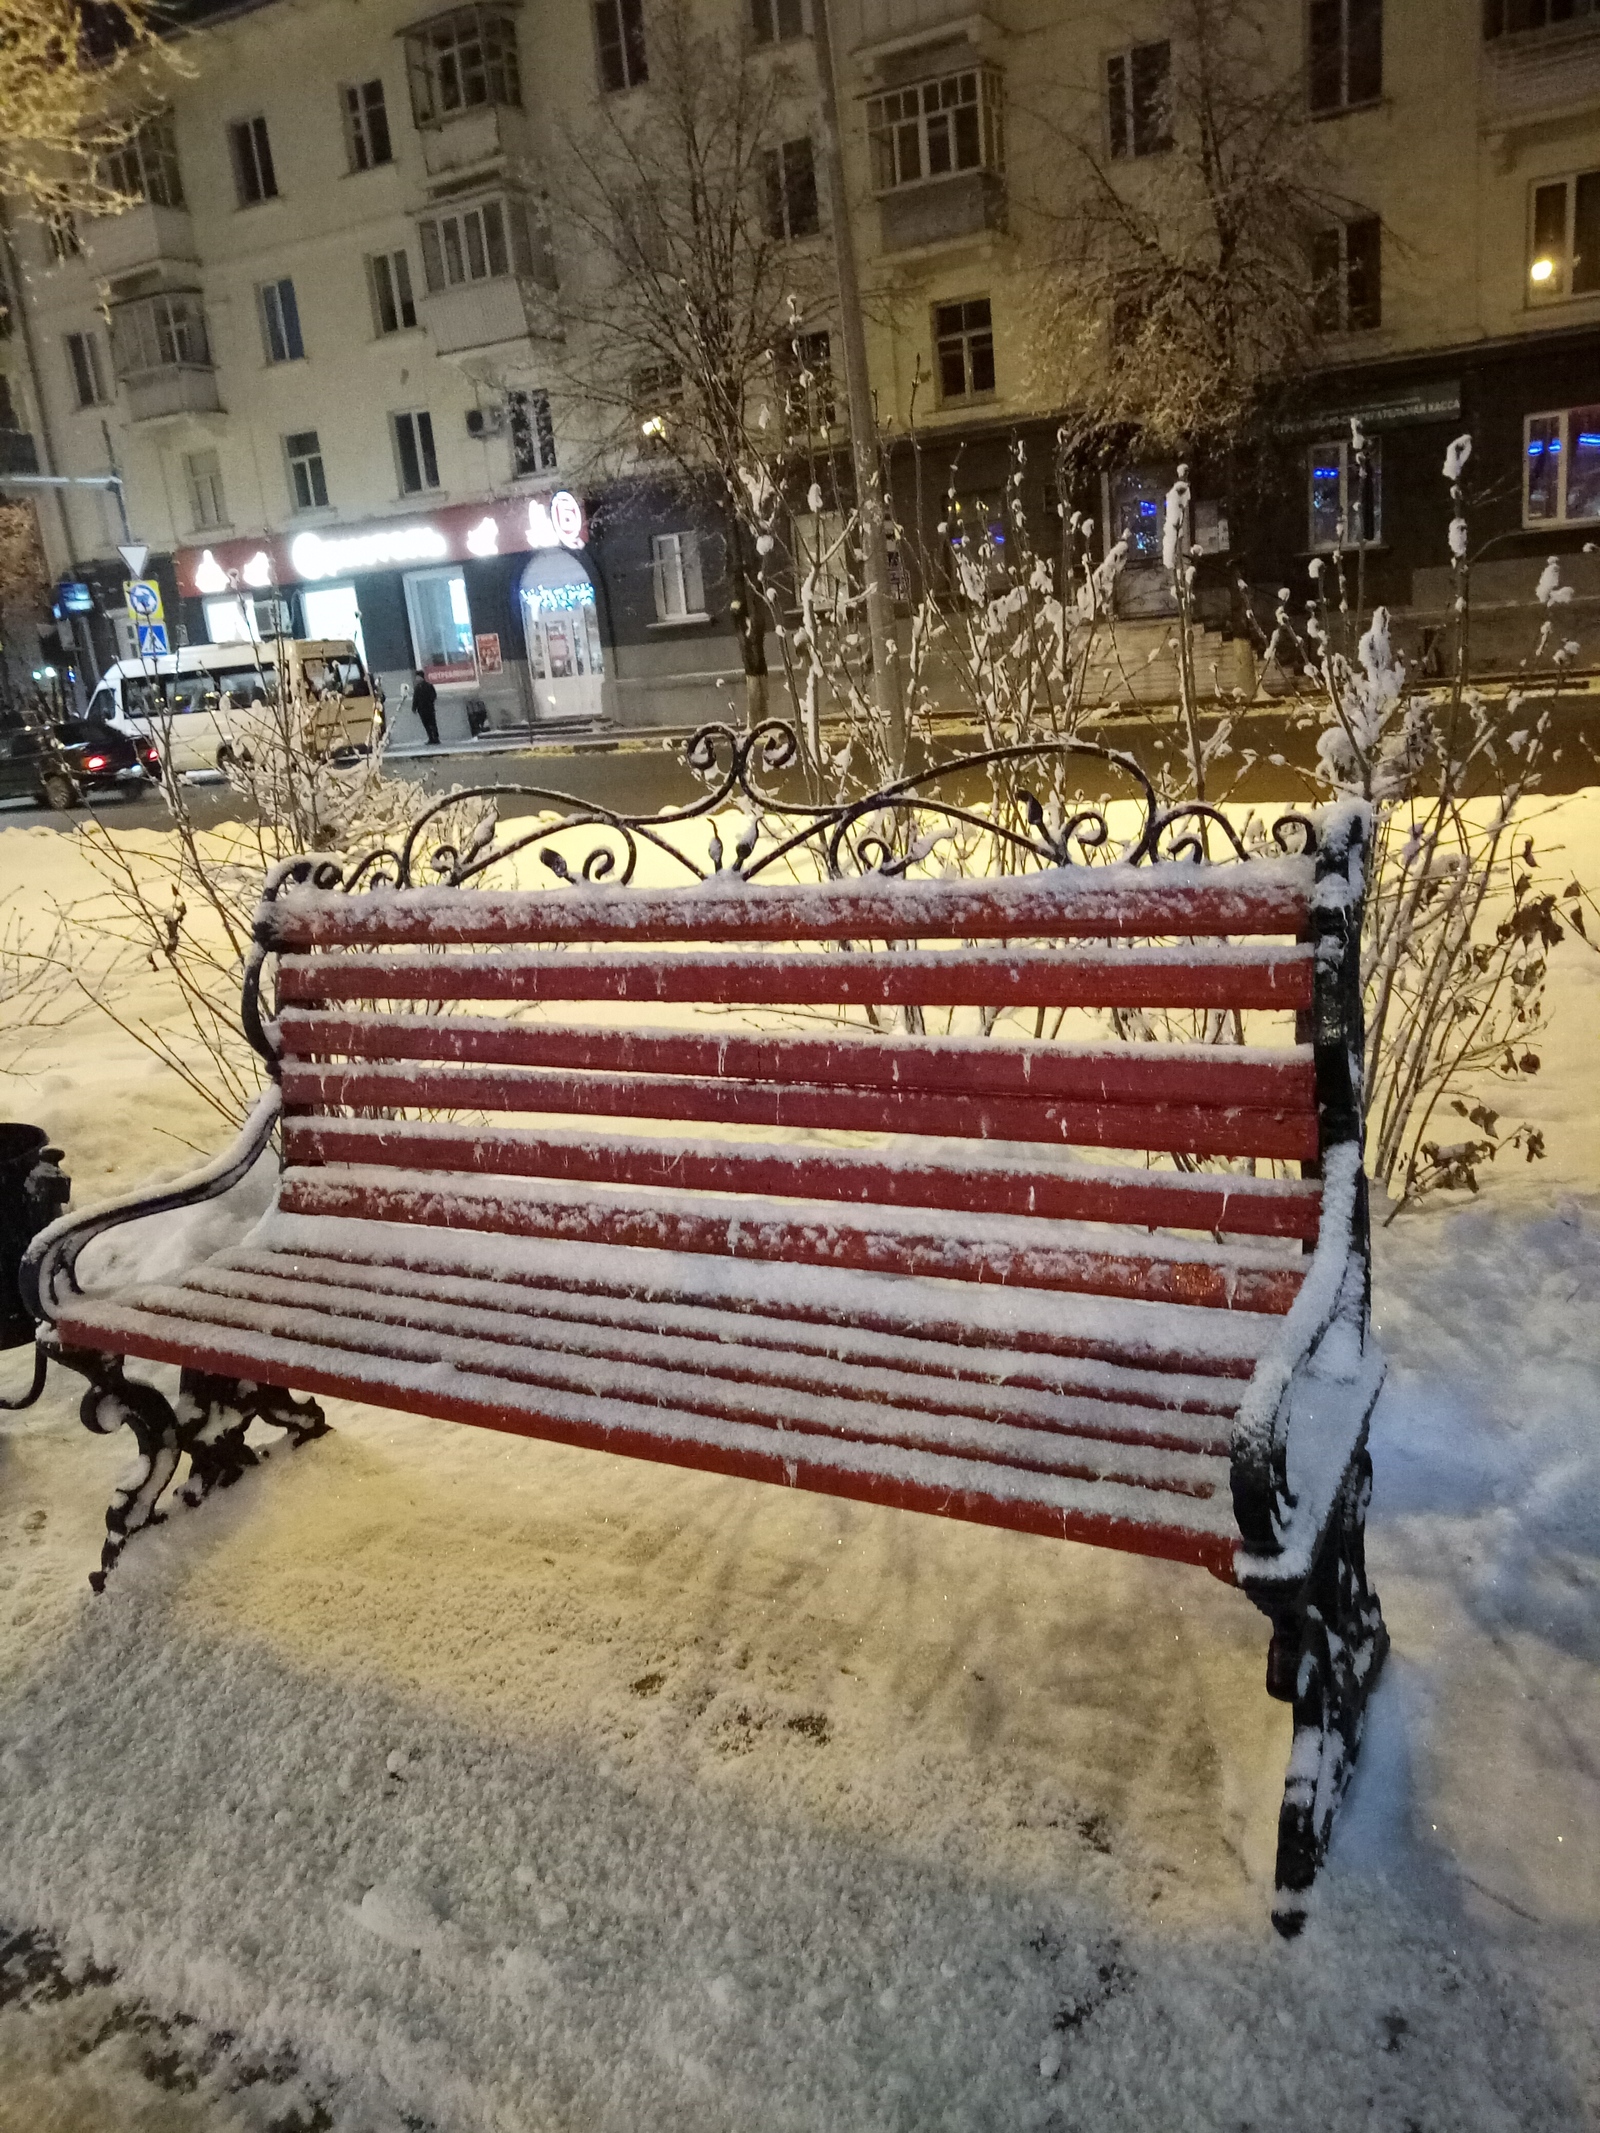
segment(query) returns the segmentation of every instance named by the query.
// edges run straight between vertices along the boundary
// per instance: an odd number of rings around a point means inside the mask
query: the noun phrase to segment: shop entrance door
[[[604,662],[593,583],[578,563],[567,554],[536,554],[523,574],[519,593],[536,719],[540,720],[597,719],[602,713]]]

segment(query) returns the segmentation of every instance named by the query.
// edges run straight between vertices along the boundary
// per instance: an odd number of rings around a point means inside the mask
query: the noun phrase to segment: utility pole
[[[898,664],[893,605],[889,592],[887,531],[882,475],[868,369],[865,334],[839,124],[835,67],[827,0],[812,0],[813,36],[818,77],[822,142],[837,268],[847,398],[857,499],[861,516],[867,585],[866,600],[875,705],[887,743],[891,768],[897,776],[905,770],[906,730]]]

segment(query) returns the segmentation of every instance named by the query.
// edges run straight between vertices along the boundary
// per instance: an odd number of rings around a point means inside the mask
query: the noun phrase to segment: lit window
[[[995,387],[995,366],[990,299],[985,298],[935,306],[934,315],[935,364],[941,404],[993,394]]]
[[[1312,238],[1313,322],[1316,332],[1328,334],[1374,330],[1381,325],[1381,223],[1378,217],[1366,217],[1316,232]]]
[[[297,303],[292,279],[284,278],[262,286],[258,291],[267,359],[269,363],[282,363],[304,358],[304,349]]]
[[[440,487],[431,413],[425,411],[397,413],[391,419],[401,495],[412,494]]]
[[[342,91],[347,151],[351,173],[359,172],[390,163],[393,157],[383,82],[379,78],[364,83],[346,86]]]
[[[1172,146],[1169,41],[1134,46],[1107,59],[1105,67],[1108,141],[1112,158],[1142,157],[1168,149]]]
[[[1528,299],[1532,304],[1600,292],[1600,171],[1591,171],[1536,185],[1532,190],[1527,279]]]
[[[258,203],[279,196],[266,119],[259,116],[231,124],[228,129],[238,203],[241,207]]]
[[[593,0],[593,15],[601,89],[616,93],[643,84],[648,78],[642,6],[642,0]]]
[[[1309,109],[1315,114],[1325,114],[1378,101],[1382,93],[1383,20],[1382,0],[1309,0],[1307,19],[1308,49],[1307,84]]]
[[[663,622],[706,619],[703,580],[698,534],[691,530],[656,535],[651,543],[657,618]]]
[[[458,567],[405,574],[403,584],[415,663],[431,680],[445,682],[477,679],[473,628],[463,571]]]
[[[1524,522],[1530,524],[1591,522],[1600,518],[1600,406],[1586,406],[1529,417],[1525,425]]]
[[[293,433],[284,439],[294,508],[303,511],[326,507],[329,501],[318,432]]]
[[[1316,551],[1369,545],[1381,539],[1381,450],[1378,440],[1369,440],[1365,447],[1365,467],[1361,465],[1349,437],[1312,445],[1308,455],[1309,546]]]
[[[417,319],[407,252],[403,248],[393,252],[370,256],[367,263],[377,333],[381,336],[415,328]]]
[[[868,100],[868,122],[873,158],[875,187],[880,193],[973,169],[1003,170],[1004,164],[1000,77],[991,70],[974,69],[897,89]]]

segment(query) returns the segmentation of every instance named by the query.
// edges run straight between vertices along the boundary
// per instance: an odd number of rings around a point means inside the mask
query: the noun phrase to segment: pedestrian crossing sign
[[[170,653],[167,628],[164,622],[145,622],[141,620],[136,623],[138,656],[142,658],[164,656]]]

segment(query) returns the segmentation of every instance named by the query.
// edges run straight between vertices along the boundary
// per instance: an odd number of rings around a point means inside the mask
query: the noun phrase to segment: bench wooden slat
[[[313,1066],[286,1064],[282,1079],[285,1108],[327,1111],[335,1107],[501,1111],[730,1123],[792,1129],[846,1129],[973,1140],[1036,1141],[1158,1152],[1314,1160],[1320,1147],[1315,1115],[1201,1106],[1074,1104],[936,1094],[896,1088],[860,1091],[822,1085],[750,1084],[721,1079],[459,1068],[424,1070],[405,1065]]]
[[[720,1322],[754,1320],[768,1342],[882,1340],[897,1353],[928,1353],[937,1368],[982,1370],[1024,1357],[1123,1367],[1159,1381],[1212,1377],[1225,1404],[1277,1333],[1275,1313],[1233,1301],[1233,1308],[1123,1298],[1094,1290],[1034,1289],[948,1280],[933,1284],[905,1276],[787,1261],[781,1281],[757,1254],[734,1257],[463,1227],[422,1227],[279,1210],[258,1237],[262,1254],[368,1271],[375,1281],[442,1283],[450,1294],[461,1281],[511,1296],[533,1290],[544,1309],[564,1308],[578,1315],[659,1309]],[[1279,1262],[1278,1270],[1296,1275],[1304,1261]],[[440,1206],[441,1219],[457,1212],[453,1196]],[[332,1173],[305,1174],[325,1184]]]
[[[1305,862],[1256,862],[1248,869],[1194,867],[1168,873],[1106,868],[1067,869],[997,881],[863,881],[770,887],[733,882],[689,890],[454,891],[422,888],[363,895],[301,891],[277,901],[269,920],[272,941],[282,951],[321,946],[633,940],[643,941],[1049,937],[1053,938],[1296,935],[1304,928],[1313,871]]]
[[[288,1003],[362,999],[492,999],[791,1005],[1041,1006],[1302,1009],[1312,1004],[1312,949],[1308,946],[1222,946],[1192,948],[928,951],[884,953],[568,953],[560,950],[490,951],[479,954],[284,956],[279,967],[280,996]]]
[[[821,1219],[822,1210],[725,1210],[630,1195],[564,1194],[555,1183],[534,1194],[475,1191],[461,1178],[433,1183],[394,1173],[294,1169],[281,1179],[279,1206],[291,1213],[584,1242],[984,1283],[1275,1314],[1288,1311],[1304,1279],[1299,1264],[1232,1265],[1174,1257],[1153,1240],[1148,1252],[1109,1243],[1102,1249],[1066,1244],[1000,1245],[952,1234],[949,1225],[918,1231],[906,1225]]]
[[[872,1151],[693,1142],[667,1137],[592,1136],[564,1131],[466,1128],[429,1122],[339,1119],[312,1116],[285,1119],[282,1144],[289,1163],[375,1164],[419,1171],[546,1178],[769,1198],[834,1200],[885,1207],[936,1208],[1037,1218],[1156,1226],[1232,1235],[1316,1239],[1321,1185],[1305,1180],[1244,1178],[1227,1173],[1172,1173],[1097,1166],[1075,1169],[1033,1168],[996,1161],[890,1161]]]
[[[710,1357],[701,1343],[607,1337],[598,1328],[572,1329],[462,1307],[378,1312],[371,1298],[317,1283],[222,1276],[138,1287],[118,1298],[122,1308],[265,1332],[273,1337],[506,1377],[513,1384],[555,1388],[820,1435],[845,1436],[960,1455],[1030,1469],[1206,1496],[1227,1485],[1228,1440],[1210,1427],[1159,1431],[1150,1412],[1020,1393],[961,1398],[888,1370],[843,1369],[824,1357],[780,1368],[756,1349],[731,1349]]]
[[[1270,1111],[1315,1110],[1314,1064],[1310,1046],[1280,1049],[1126,1043],[1091,1045],[868,1035],[831,1037],[604,1028],[579,1024],[523,1023],[496,1018],[349,1012],[288,1007],[276,1025],[289,1059],[420,1060],[739,1079],[744,1081],[915,1089],[966,1096],[1012,1096],[1100,1103],[1199,1103]]]
[[[932,1387],[925,1397],[937,1406],[942,1385],[1001,1402],[1017,1391],[1101,1403],[1108,1417],[1120,1406],[1145,1411],[1140,1428],[1153,1433],[1129,1440],[1162,1443],[1169,1416],[1182,1415],[1205,1442],[1226,1446],[1226,1428],[1241,1399],[1237,1378],[1123,1364],[974,1342],[952,1346],[946,1328],[929,1335],[773,1315],[762,1309],[581,1290],[562,1290],[535,1280],[513,1283],[340,1258],[320,1252],[241,1248],[220,1256],[184,1278],[197,1287],[237,1274],[289,1287],[323,1285],[353,1299],[363,1297],[374,1313],[414,1322],[417,1307],[465,1307],[523,1327],[538,1325],[541,1340],[580,1348],[591,1342],[671,1340],[715,1357],[722,1350],[748,1351],[781,1368],[816,1358],[856,1366],[851,1375],[888,1371]],[[691,1261],[684,1286],[693,1290]]]
[[[291,1383],[298,1389],[613,1453],[1115,1548],[1196,1564],[1231,1582],[1239,1541],[1225,1490],[1207,1498],[1125,1484],[1035,1473],[915,1449],[814,1438],[766,1427],[535,1387],[467,1372],[422,1371],[414,1364],[175,1317],[164,1320],[108,1302],[81,1299],[61,1319],[62,1338],[153,1361],[175,1361],[222,1376]]]

